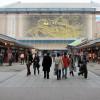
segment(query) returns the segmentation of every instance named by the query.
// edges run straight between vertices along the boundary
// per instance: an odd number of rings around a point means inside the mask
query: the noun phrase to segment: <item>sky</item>
[[[38,3],[42,2],[40,3],[51,2],[60,2],[58,3],[63,2],[91,2],[91,1],[95,2],[100,3],[100,0],[0,0],[0,7],[1,7],[5,5],[6,5],[17,2],[21,1],[22,2],[40,2]]]

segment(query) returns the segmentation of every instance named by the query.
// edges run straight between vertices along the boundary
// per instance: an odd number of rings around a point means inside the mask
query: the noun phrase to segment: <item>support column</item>
[[[16,37],[19,38],[23,37],[23,23],[24,17],[23,19],[23,14],[19,14],[18,16],[17,14],[17,28]]]
[[[93,19],[91,14],[88,14],[87,17],[87,36],[89,40],[93,39],[93,29],[92,31],[93,25],[92,26],[93,22],[92,19],[93,21]]]
[[[7,32],[7,35],[13,37],[15,37],[16,27],[16,15],[12,14],[14,15],[11,14],[8,14],[7,17],[7,21],[6,25],[7,29],[6,28]]]
[[[96,15],[94,14],[92,14],[92,39],[96,39]]]
[[[0,14],[0,34],[5,34],[6,36],[6,14]]]

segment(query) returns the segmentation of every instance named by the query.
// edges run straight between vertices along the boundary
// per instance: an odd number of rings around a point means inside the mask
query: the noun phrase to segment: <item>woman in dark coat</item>
[[[84,78],[87,78],[88,75],[87,64],[88,61],[85,55],[83,55],[83,58],[81,62],[80,71],[78,74],[78,75],[82,75],[80,74],[84,75]]]
[[[36,75],[36,68],[37,70],[39,75],[39,66],[40,68],[39,62],[40,60],[38,54],[35,54],[35,56],[33,60],[33,63],[34,75]]]
[[[26,60],[27,72],[27,76],[30,75],[31,75],[30,67],[33,61],[33,59],[31,51],[28,51],[26,55]]]
[[[49,55],[49,53],[47,53],[47,55],[43,57],[43,62],[42,63],[44,74],[44,78],[45,78],[49,79],[49,75],[50,69],[52,63],[52,59]]]

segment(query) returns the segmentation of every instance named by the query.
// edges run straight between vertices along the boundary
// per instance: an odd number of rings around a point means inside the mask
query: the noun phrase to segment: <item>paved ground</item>
[[[89,63],[88,66],[88,70],[89,70],[99,76],[100,76],[100,64],[96,63]]]
[[[48,80],[43,79],[43,75],[42,68],[40,69],[41,71],[40,75],[33,76],[33,70],[31,66],[32,75],[28,77],[26,75],[26,69],[24,69],[20,71],[1,71],[0,74],[0,100],[100,100],[100,76],[95,75],[94,73],[90,72],[89,73],[88,79],[84,79],[81,75],[80,78],[77,74],[77,72],[75,72],[75,77],[71,77],[68,73],[68,79],[64,80],[66,79],[60,80],[56,80],[56,78],[53,74],[53,66],[51,69],[50,75],[50,79]],[[13,66],[15,66],[18,68],[17,66],[25,68],[25,65],[17,65],[17,64]],[[91,66],[91,64],[89,64],[88,67],[89,69]]]
[[[3,66],[0,66],[0,72],[19,72],[27,68],[25,67],[27,66],[23,65],[19,64],[21,63],[13,63],[12,66],[8,66],[8,63],[4,63]]]

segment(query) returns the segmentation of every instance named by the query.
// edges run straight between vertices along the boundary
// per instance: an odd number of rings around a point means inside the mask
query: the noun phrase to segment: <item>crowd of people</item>
[[[7,60],[6,63],[8,62],[8,65],[11,66],[13,61],[13,53],[10,51],[6,53],[4,53],[0,51],[0,66],[2,66],[5,61],[6,60]],[[15,57],[16,57],[16,56],[15,55]]]
[[[63,54],[57,53],[55,57],[54,56],[52,57],[50,53],[45,53],[43,56],[42,64],[40,65],[40,57],[39,57],[37,52],[33,58],[33,56],[31,52],[32,51],[28,51],[26,57],[27,74],[27,76],[31,75],[30,67],[33,63],[34,75],[36,75],[36,69],[39,75],[40,71],[39,69],[42,65],[44,74],[44,79],[48,79],[50,78],[49,74],[50,72],[50,68],[52,65],[53,63],[54,65],[54,73],[57,77],[57,80],[66,79],[67,79],[68,75],[68,68],[69,70],[69,74],[74,77],[74,71],[76,71],[76,67],[79,67],[79,70],[78,75],[81,75],[85,77],[83,78],[87,78],[88,75],[87,64],[88,61],[85,54],[81,55],[80,54],[77,58],[77,62],[78,62],[77,66],[75,65],[76,61],[74,58],[74,55],[73,54],[69,54],[65,52]]]
[[[19,60],[21,64],[22,64],[26,63],[27,69],[27,76],[31,75],[30,66],[33,65],[34,73],[34,75],[36,75],[36,71],[39,75],[40,71],[39,69],[41,65],[43,68],[44,74],[44,78],[50,79],[49,78],[50,67],[51,67],[53,63],[54,65],[54,73],[57,77],[57,80],[61,80],[63,78],[67,79],[68,70],[69,68],[69,74],[74,77],[74,72],[76,71],[76,67],[79,67],[78,70],[79,68],[79,72],[78,75],[83,75],[85,79],[86,78],[87,78],[88,73],[87,68],[87,62],[90,61],[90,57],[89,56],[87,61],[87,55],[86,53],[82,53],[78,55],[77,54],[77,58],[74,54],[75,53],[61,52],[63,53],[57,52],[52,54],[48,53],[49,52],[43,54],[42,56],[43,60],[42,59],[42,64],[40,64],[40,54],[39,56],[38,52],[34,54],[32,54],[31,50],[27,50],[26,52],[21,51],[19,55],[20,56],[15,57],[17,56],[14,56],[12,52],[11,51],[10,49],[8,53],[7,52],[8,57],[7,55],[8,61],[8,65],[11,66],[13,61],[13,58],[16,57],[18,59],[15,61]],[[1,51],[0,54],[0,65],[3,65],[3,55]],[[78,62],[77,66],[76,63],[76,62]]]
[[[5,52],[0,51],[0,66],[3,66],[4,63],[8,64],[8,66],[12,66],[13,61],[14,62],[18,63],[19,62],[22,64],[24,64],[25,60],[25,53],[23,51],[17,52],[13,52],[11,51],[13,50],[9,49]]]
[[[96,52],[92,52],[88,53],[89,62],[97,62],[99,65],[100,61],[100,51]]]

